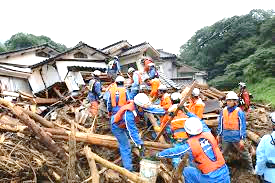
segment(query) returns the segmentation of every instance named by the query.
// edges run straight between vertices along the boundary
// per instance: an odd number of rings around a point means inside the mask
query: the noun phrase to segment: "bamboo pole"
[[[120,167],[119,166],[112,163],[102,158],[96,154],[92,152],[90,148],[88,146],[84,147],[87,149],[86,151],[89,158],[93,158],[93,159],[101,164],[106,167],[120,173],[121,174],[131,180],[137,183],[149,183],[147,179],[141,177],[129,171],[124,168]]]
[[[155,127],[159,127],[158,126],[156,119],[153,114],[149,113],[145,113],[145,116],[147,116],[151,123],[153,127],[153,128],[157,135],[160,133],[155,131]],[[168,143],[164,140],[166,139],[161,135],[159,139],[159,142],[164,143]]]

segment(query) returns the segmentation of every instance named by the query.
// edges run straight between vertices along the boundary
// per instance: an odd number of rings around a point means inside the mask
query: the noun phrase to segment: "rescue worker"
[[[239,83],[240,88],[239,99],[239,105],[241,109],[245,112],[248,112],[249,111],[250,103],[250,98],[248,90],[246,88],[246,84],[242,82]]]
[[[160,106],[167,112],[170,107],[171,107],[172,103],[171,99],[170,98],[170,94],[167,93],[167,87],[165,85],[161,84],[158,89],[158,94],[160,98],[161,102],[160,100]],[[161,117],[160,119],[161,125],[159,126],[162,126],[164,122],[168,120],[169,118],[168,114],[168,113],[164,115],[166,116]],[[157,131],[160,131],[160,129],[157,129]]]
[[[194,88],[192,92],[191,99],[190,97],[188,109],[189,111],[190,112],[196,115],[201,119],[202,119],[205,105],[204,103],[199,96],[200,92],[201,91],[197,88]]]
[[[90,112],[94,118],[98,114],[99,100],[103,97],[101,93],[102,88],[101,83],[99,77],[101,74],[102,73],[98,70],[95,70],[93,73],[93,80],[92,78],[89,82],[88,88],[89,90],[87,98],[90,104]]]
[[[134,98],[134,100],[130,100],[123,106],[118,110],[116,114],[111,117],[111,130],[114,135],[118,141],[123,167],[130,171],[133,171],[131,151],[131,147],[128,138],[127,133],[134,144],[140,151],[141,156],[145,155],[144,154],[144,149],[143,142],[139,136],[138,130],[135,124],[135,119],[139,116],[143,116],[143,113],[146,112],[163,115],[166,112],[162,109],[156,109],[150,105],[151,103],[147,95],[143,93],[138,93]]]
[[[144,67],[144,72],[147,73],[149,72],[149,64],[152,63],[153,63],[153,62],[152,58],[148,57],[144,57],[146,58],[142,58],[141,61],[143,63]]]
[[[121,74],[120,64],[119,62],[119,58],[116,56],[114,56],[113,60],[110,61],[107,66],[107,74],[109,77],[110,79],[111,77],[112,82],[115,80],[118,74]]]
[[[148,74],[151,80],[152,79],[153,79],[158,76],[158,74],[154,63],[150,63],[148,64],[149,68]]]
[[[217,137],[218,142],[222,141],[222,147],[225,158],[229,151],[233,148],[237,149],[240,153],[243,159],[247,162],[247,166],[248,170],[251,174],[254,174],[254,170],[252,162],[252,159],[249,153],[248,147],[245,145],[246,133],[246,120],[244,112],[238,107],[237,108],[238,99],[239,99],[236,93],[232,91],[230,91],[226,96],[226,100],[227,106],[222,110],[220,114],[218,127],[217,132],[218,136]]]
[[[158,98],[158,89],[160,85],[160,80],[158,78],[154,78],[150,80],[150,77],[148,75],[144,75],[143,81],[144,81],[146,85],[151,86],[151,91],[149,95],[151,99],[151,101],[153,101]]]
[[[270,134],[265,135],[262,137],[260,142],[256,150],[256,165],[255,170],[257,174],[257,175],[261,176],[262,181],[267,183],[271,183],[275,182],[275,112],[274,112],[270,114],[270,120],[271,118],[273,132]]]
[[[185,153],[189,153],[190,162],[194,163],[196,167],[185,167],[183,173],[184,178],[186,183],[214,182],[219,183],[230,183],[229,171],[222,154],[214,137],[211,133],[210,130],[204,131],[204,129],[209,127],[203,127],[202,121],[196,117],[190,117],[185,122],[184,128],[189,138],[184,144],[171,148],[165,150],[160,152],[155,155],[158,158],[175,158],[184,156]]]
[[[129,99],[130,101],[130,96],[127,90],[124,86],[124,84],[125,78],[121,76],[118,76],[115,81],[115,84],[112,85],[109,90],[109,97],[107,101],[107,111],[109,112],[109,116],[116,114],[119,109],[126,104]]]
[[[128,75],[131,80],[132,85],[131,83],[131,85],[130,98],[133,99],[139,92],[140,85],[142,82],[142,77],[140,72],[135,70],[134,68],[130,67],[128,70]]]

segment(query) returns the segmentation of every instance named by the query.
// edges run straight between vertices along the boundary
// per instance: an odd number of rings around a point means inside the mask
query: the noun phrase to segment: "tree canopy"
[[[20,33],[18,33],[14,35],[8,40],[4,44],[0,44],[0,52],[11,51],[15,50],[29,47],[34,46],[40,45],[46,43],[50,44],[52,46],[59,51],[62,52],[68,49],[67,48],[64,44],[57,43],[51,40],[49,37],[45,36],[36,36],[32,34]]]
[[[217,87],[230,89],[235,86],[237,82],[241,81],[254,82],[258,81],[266,77],[274,76],[275,64],[275,39],[274,35],[275,29],[275,19],[273,11],[255,10],[251,10],[247,15],[237,16],[221,20],[212,25],[199,30],[189,39],[187,43],[181,46],[179,58],[183,62],[199,69],[207,71],[210,83]]]

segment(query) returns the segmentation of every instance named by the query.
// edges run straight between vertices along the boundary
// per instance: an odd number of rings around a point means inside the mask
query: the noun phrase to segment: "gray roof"
[[[162,81],[160,82],[168,87],[166,88],[171,88],[171,87],[175,89],[180,89],[181,87],[173,81],[170,79],[169,79],[167,75],[166,75],[162,72],[158,71],[160,81]]]
[[[119,55],[120,57],[134,54],[146,49],[148,47],[147,43],[148,44],[147,42],[143,42],[143,43],[133,46],[127,49]]]
[[[177,59],[177,56],[174,54],[163,51],[163,49],[157,49],[157,50],[160,54],[160,58],[163,59]]]

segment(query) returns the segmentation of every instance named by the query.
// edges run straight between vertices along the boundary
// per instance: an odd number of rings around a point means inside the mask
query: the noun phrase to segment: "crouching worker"
[[[189,138],[186,142],[180,146],[170,148],[156,154],[155,156],[158,158],[171,158],[182,157],[185,153],[189,153],[189,158],[195,163],[196,167],[185,167],[183,173],[184,178],[186,183],[198,183],[205,182],[228,183],[230,182],[229,171],[221,152],[219,148],[216,140],[213,135],[209,132],[204,132],[204,128],[202,123],[197,117],[192,117],[187,119],[185,123],[184,128]]]
[[[140,150],[141,155],[142,157],[144,153],[144,149],[143,142],[140,137],[134,120],[138,120],[137,116],[143,116],[144,111],[145,112],[155,112],[151,106],[150,107],[151,103],[147,95],[143,93],[138,93],[134,98],[134,102],[133,100],[129,100],[126,105],[122,106],[117,112],[116,114],[111,117],[111,130],[115,137],[117,138],[119,145],[120,152],[122,160],[123,167],[130,171],[133,171],[132,159],[130,142],[129,142],[127,134],[128,134],[131,139],[136,147]],[[162,112],[165,113],[164,109]]]

